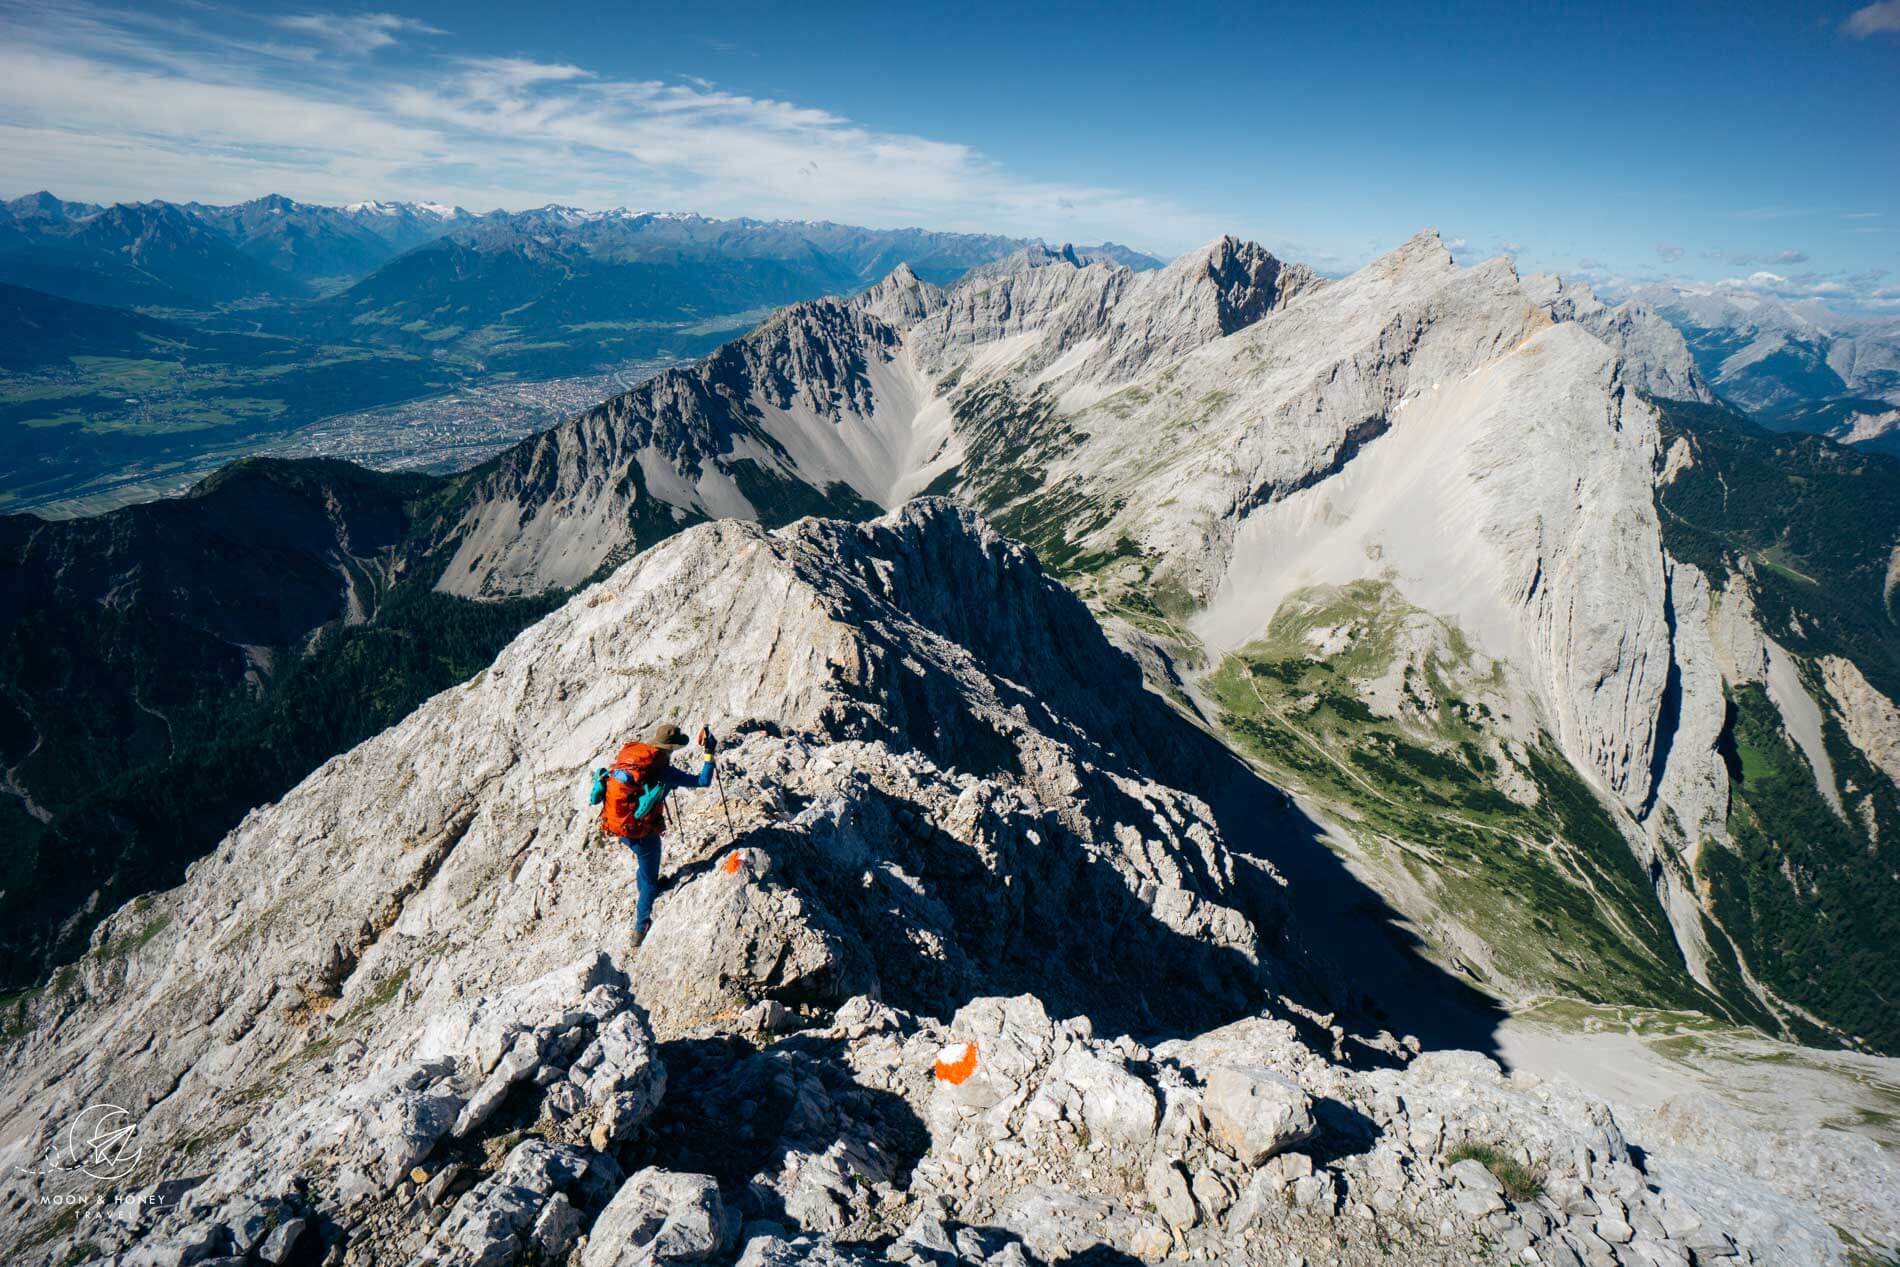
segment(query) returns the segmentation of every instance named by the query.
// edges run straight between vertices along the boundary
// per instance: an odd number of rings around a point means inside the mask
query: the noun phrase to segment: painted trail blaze
[[[966,1043],[947,1047],[940,1051],[935,1064],[934,1072],[936,1079],[954,1085],[960,1085],[974,1073],[977,1066],[977,1049],[975,1045]]]
[[[721,869],[728,875],[736,875],[745,863],[743,857],[739,852],[735,851],[727,855]]]

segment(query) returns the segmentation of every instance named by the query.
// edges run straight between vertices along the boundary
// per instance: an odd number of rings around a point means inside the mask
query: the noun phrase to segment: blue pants
[[[656,833],[639,839],[624,839],[623,841],[633,854],[636,867],[636,928],[643,933],[648,927],[659,878],[662,844],[661,834]]]

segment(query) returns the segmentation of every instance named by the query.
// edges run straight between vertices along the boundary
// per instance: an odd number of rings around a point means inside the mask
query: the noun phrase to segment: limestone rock
[[[686,1261],[708,1258],[729,1246],[738,1233],[738,1221],[722,1201],[717,1183],[708,1176],[677,1174],[649,1167],[629,1176],[596,1220],[581,1258],[582,1267],[625,1267],[657,1261]]]
[[[1298,1085],[1275,1071],[1257,1066],[1223,1066],[1209,1072],[1202,1105],[1214,1134],[1243,1164],[1256,1168],[1270,1157],[1310,1138],[1315,1129],[1309,1097]]]
[[[1450,1145],[1504,1140],[1662,1252],[1737,1232],[1738,1218],[1631,1150],[1610,1110],[1574,1089],[1508,1076],[1483,1056],[1379,1047],[1393,1067],[1361,1068],[1333,1055],[1339,1036],[1288,995],[1282,879],[1233,850],[1212,807],[1181,788],[1206,737],[1142,694],[1137,666],[1110,645],[1079,601],[969,511],[930,499],[866,526],[812,520],[778,532],[732,523],[691,528],[633,559],[528,630],[479,679],[447,691],[249,818],[154,907],[171,921],[166,938],[26,1012],[33,1023],[0,1048],[0,1139],[32,1153],[93,1101],[136,1105],[152,1141],[191,1141],[189,1174],[162,1173],[167,1204],[81,1212],[70,1231],[120,1262],[224,1255],[257,1240],[259,1209],[306,1222],[295,1258],[486,1265],[579,1251],[584,1265],[732,1255],[745,1216],[747,1263],[873,1263],[876,1244],[1003,1267],[1090,1253],[1232,1258],[1236,1235],[1315,1259],[1435,1267],[1476,1234],[1520,1240],[1532,1216],[1462,1208],[1442,1169]],[[680,792],[652,939],[627,953],[629,860],[598,845],[584,774],[629,731],[674,714],[717,729],[732,829],[709,797]],[[0,1176],[0,1209],[31,1212],[49,1185],[16,1169]],[[7,1260],[52,1267],[67,1248],[7,1239]],[[1265,320],[1289,320],[1327,296],[1333,284],[1298,295]]]

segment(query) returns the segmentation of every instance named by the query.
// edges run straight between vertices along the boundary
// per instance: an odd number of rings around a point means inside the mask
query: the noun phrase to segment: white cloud
[[[1853,289],[1836,278],[1813,273],[1790,276],[1765,270],[1759,270],[1744,277],[1723,279],[1713,284],[1716,289],[1774,296],[1787,299],[1812,298],[1853,298]]]
[[[1777,263],[1787,264],[1808,262],[1809,257],[1805,251],[1793,249],[1779,251],[1773,260]]]
[[[1900,33],[1900,0],[1878,0],[1855,11],[1843,22],[1841,30],[1856,39],[1865,39],[1880,33]]]
[[[1681,258],[1684,253],[1684,248],[1678,244],[1668,243],[1657,243],[1655,247],[1656,254],[1663,260],[1672,262]]]
[[[417,20],[386,13],[347,15],[331,13],[311,13],[278,17],[271,20],[274,25],[295,33],[312,37],[343,52],[361,55],[394,45],[400,32],[442,36],[446,32]]]
[[[1108,236],[1169,249],[1207,240],[1223,227],[1172,202],[1097,186],[1022,177],[965,144],[870,128],[826,110],[728,91],[708,82],[617,79],[586,67],[515,59],[434,59],[406,61],[399,76],[323,50],[372,51],[417,28],[383,14],[349,20],[306,14],[274,28],[302,43],[260,59],[254,47],[157,26],[124,11],[58,3],[7,17],[10,39],[0,43],[0,165],[12,185],[98,200],[151,197],[229,199],[276,191],[316,202],[388,197],[455,201],[479,209],[557,202],[849,221],[876,226],[923,225],[1092,241]]]

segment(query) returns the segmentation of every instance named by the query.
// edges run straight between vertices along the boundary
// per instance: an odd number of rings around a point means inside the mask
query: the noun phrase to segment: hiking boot
[[[648,930],[646,926],[638,926],[632,932],[629,939],[629,949],[638,950],[643,944]]]

